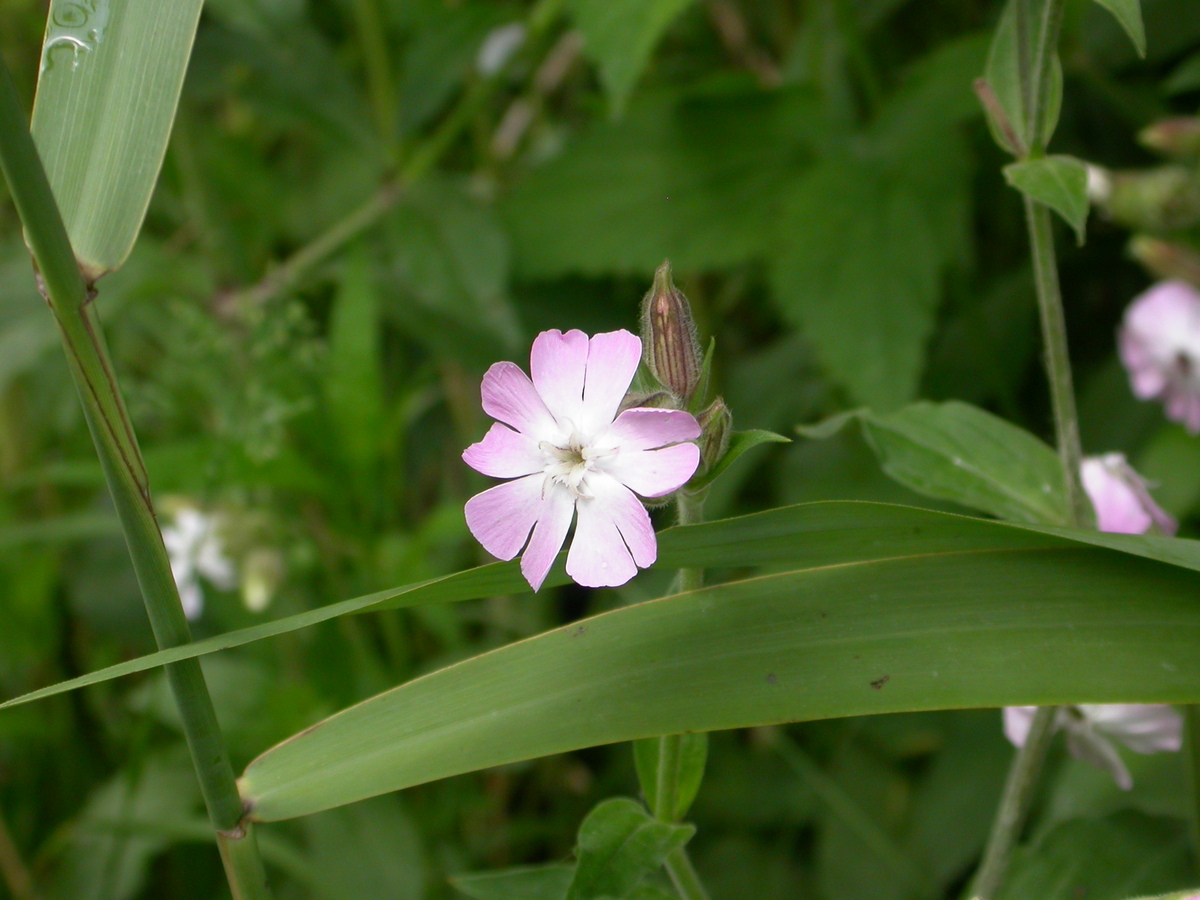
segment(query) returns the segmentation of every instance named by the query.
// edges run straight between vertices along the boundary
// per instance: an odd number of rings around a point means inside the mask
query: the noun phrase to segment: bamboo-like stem
[[[990,900],[997,892],[1004,880],[1012,853],[1026,820],[1049,747],[1057,711],[1056,707],[1042,707],[1037,710],[1024,744],[1019,749],[1008,774],[999,809],[995,818],[983,861],[977,873],[967,896],[976,900]]]
[[[383,184],[372,197],[294,254],[254,285],[234,293],[228,302],[234,308],[258,305],[295,286],[310,271],[379,221],[392,210],[410,188],[436,166],[503,82],[504,69],[474,82],[430,136],[417,146],[396,177]],[[527,21],[530,42],[545,33],[557,19],[565,0],[541,0],[531,11]]]
[[[186,644],[192,640],[152,505],[147,476],[138,445],[118,387],[101,330],[93,314],[91,291],[79,272],[68,237],[6,66],[0,59],[0,165],[24,228],[40,277],[42,291],[53,313],[105,477],[121,522],[156,641],[160,649]],[[241,828],[242,804],[208,691],[197,659],[168,665],[165,670],[181,716],[184,732],[213,827],[229,840],[241,840],[248,849],[255,845]],[[268,897],[265,884],[239,884],[239,872],[226,870],[238,898]]]

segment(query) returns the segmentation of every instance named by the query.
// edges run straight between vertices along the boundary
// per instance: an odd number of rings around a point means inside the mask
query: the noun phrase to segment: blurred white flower
[[[524,42],[526,35],[525,25],[521,22],[513,22],[494,29],[487,35],[480,47],[476,60],[476,66],[481,75],[490,76],[500,71]]]
[[[1172,706],[1157,704],[1097,704],[1059,707],[1054,728],[1066,731],[1068,747],[1073,756],[1090,761],[1111,774],[1119,787],[1128,791],[1132,786],[1132,778],[1113,742],[1118,741],[1137,753],[1178,752],[1182,745],[1182,719]],[[1004,708],[1004,730],[1007,737],[1015,746],[1023,746],[1037,708],[1030,705]]]
[[[1081,467],[1083,486],[1095,509],[1099,530],[1112,533],[1141,534],[1153,530],[1166,535],[1173,535],[1178,527],[1175,520],[1155,503],[1149,492],[1147,483],[1128,463],[1123,454],[1112,453],[1101,456],[1085,458]]]
[[[1094,204],[1104,204],[1109,200],[1112,194],[1112,179],[1107,170],[1092,164],[1086,164],[1086,172],[1087,176],[1086,191],[1088,199]]]
[[[1168,418],[1180,422],[1192,433],[1200,433],[1200,292],[1186,282],[1174,280],[1159,283],[1137,297],[1127,310],[1119,334],[1120,357],[1129,374],[1134,394],[1141,399],[1159,398],[1164,404]]]
[[[202,611],[204,598],[200,579],[201,575],[221,590],[231,590],[236,584],[235,570],[232,562],[226,555],[220,539],[217,518],[193,506],[184,505],[178,508],[174,514],[171,522],[162,528],[162,535],[187,619],[196,619]]]

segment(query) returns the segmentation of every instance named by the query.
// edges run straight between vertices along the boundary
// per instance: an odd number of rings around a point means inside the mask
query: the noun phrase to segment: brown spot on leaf
[[[777,676],[773,673],[767,673],[766,679],[769,684],[776,684],[777,680]]]
[[[890,680],[890,675],[886,674],[875,680],[870,682],[870,685],[873,689],[878,690],[882,689],[885,684]]]

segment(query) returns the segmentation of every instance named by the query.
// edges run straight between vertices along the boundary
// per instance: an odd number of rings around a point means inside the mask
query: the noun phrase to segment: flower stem
[[[1057,711],[1056,707],[1041,707],[1036,712],[1024,744],[1019,748],[1005,784],[1000,804],[989,838],[983,861],[967,895],[975,900],[992,900],[1003,882],[1014,847],[1022,830],[1035,794],[1039,776],[1044,764],[1053,731]]]
[[[659,738],[658,759],[655,796],[653,806],[656,816],[662,821],[674,821],[679,789],[681,745],[681,735],[667,735]],[[679,848],[666,859],[665,867],[682,900],[708,900],[708,895],[692,864],[685,848]],[[681,490],[677,496],[678,525],[696,524],[703,520],[703,497]],[[678,571],[677,583],[679,590],[685,592],[699,589],[703,582],[703,569],[683,568]]]
[[[0,59],[0,167],[21,220],[40,278],[40,285],[56,321],[76,387],[126,539],[156,641],[160,649],[186,644],[192,639],[153,510],[146,471],[116,380],[101,330],[93,315],[92,292],[81,276],[68,237],[6,66]],[[242,804],[208,691],[197,659],[168,665],[165,671],[182,718],[183,728],[213,827],[226,840],[239,843],[241,856],[257,855],[253,836],[241,828]],[[244,883],[245,871],[226,869],[236,898],[251,900],[268,896],[265,882]]]

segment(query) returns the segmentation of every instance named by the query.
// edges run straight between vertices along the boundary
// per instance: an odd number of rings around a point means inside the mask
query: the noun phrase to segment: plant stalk
[[[59,211],[6,66],[0,59],[0,165],[25,230],[42,289],[58,327],[70,369],[126,539],[155,638],[160,650],[188,643],[191,637],[152,505],[146,471],[91,301],[93,294],[80,273]],[[256,853],[253,835],[241,829],[242,805],[211,700],[197,659],[168,665],[165,671],[182,718],[183,728],[213,827],[227,840],[240,842],[242,855]],[[243,883],[244,872],[226,868],[235,896],[252,900],[268,897],[266,883]]]
[[[967,895],[974,900],[992,900],[1002,884],[1015,846],[1022,830],[1035,794],[1039,777],[1047,755],[1057,713],[1057,707],[1040,707],[1035,715],[1024,744],[1017,752],[1014,762],[1009,771],[999,807],[989,838],[983,861]]]

